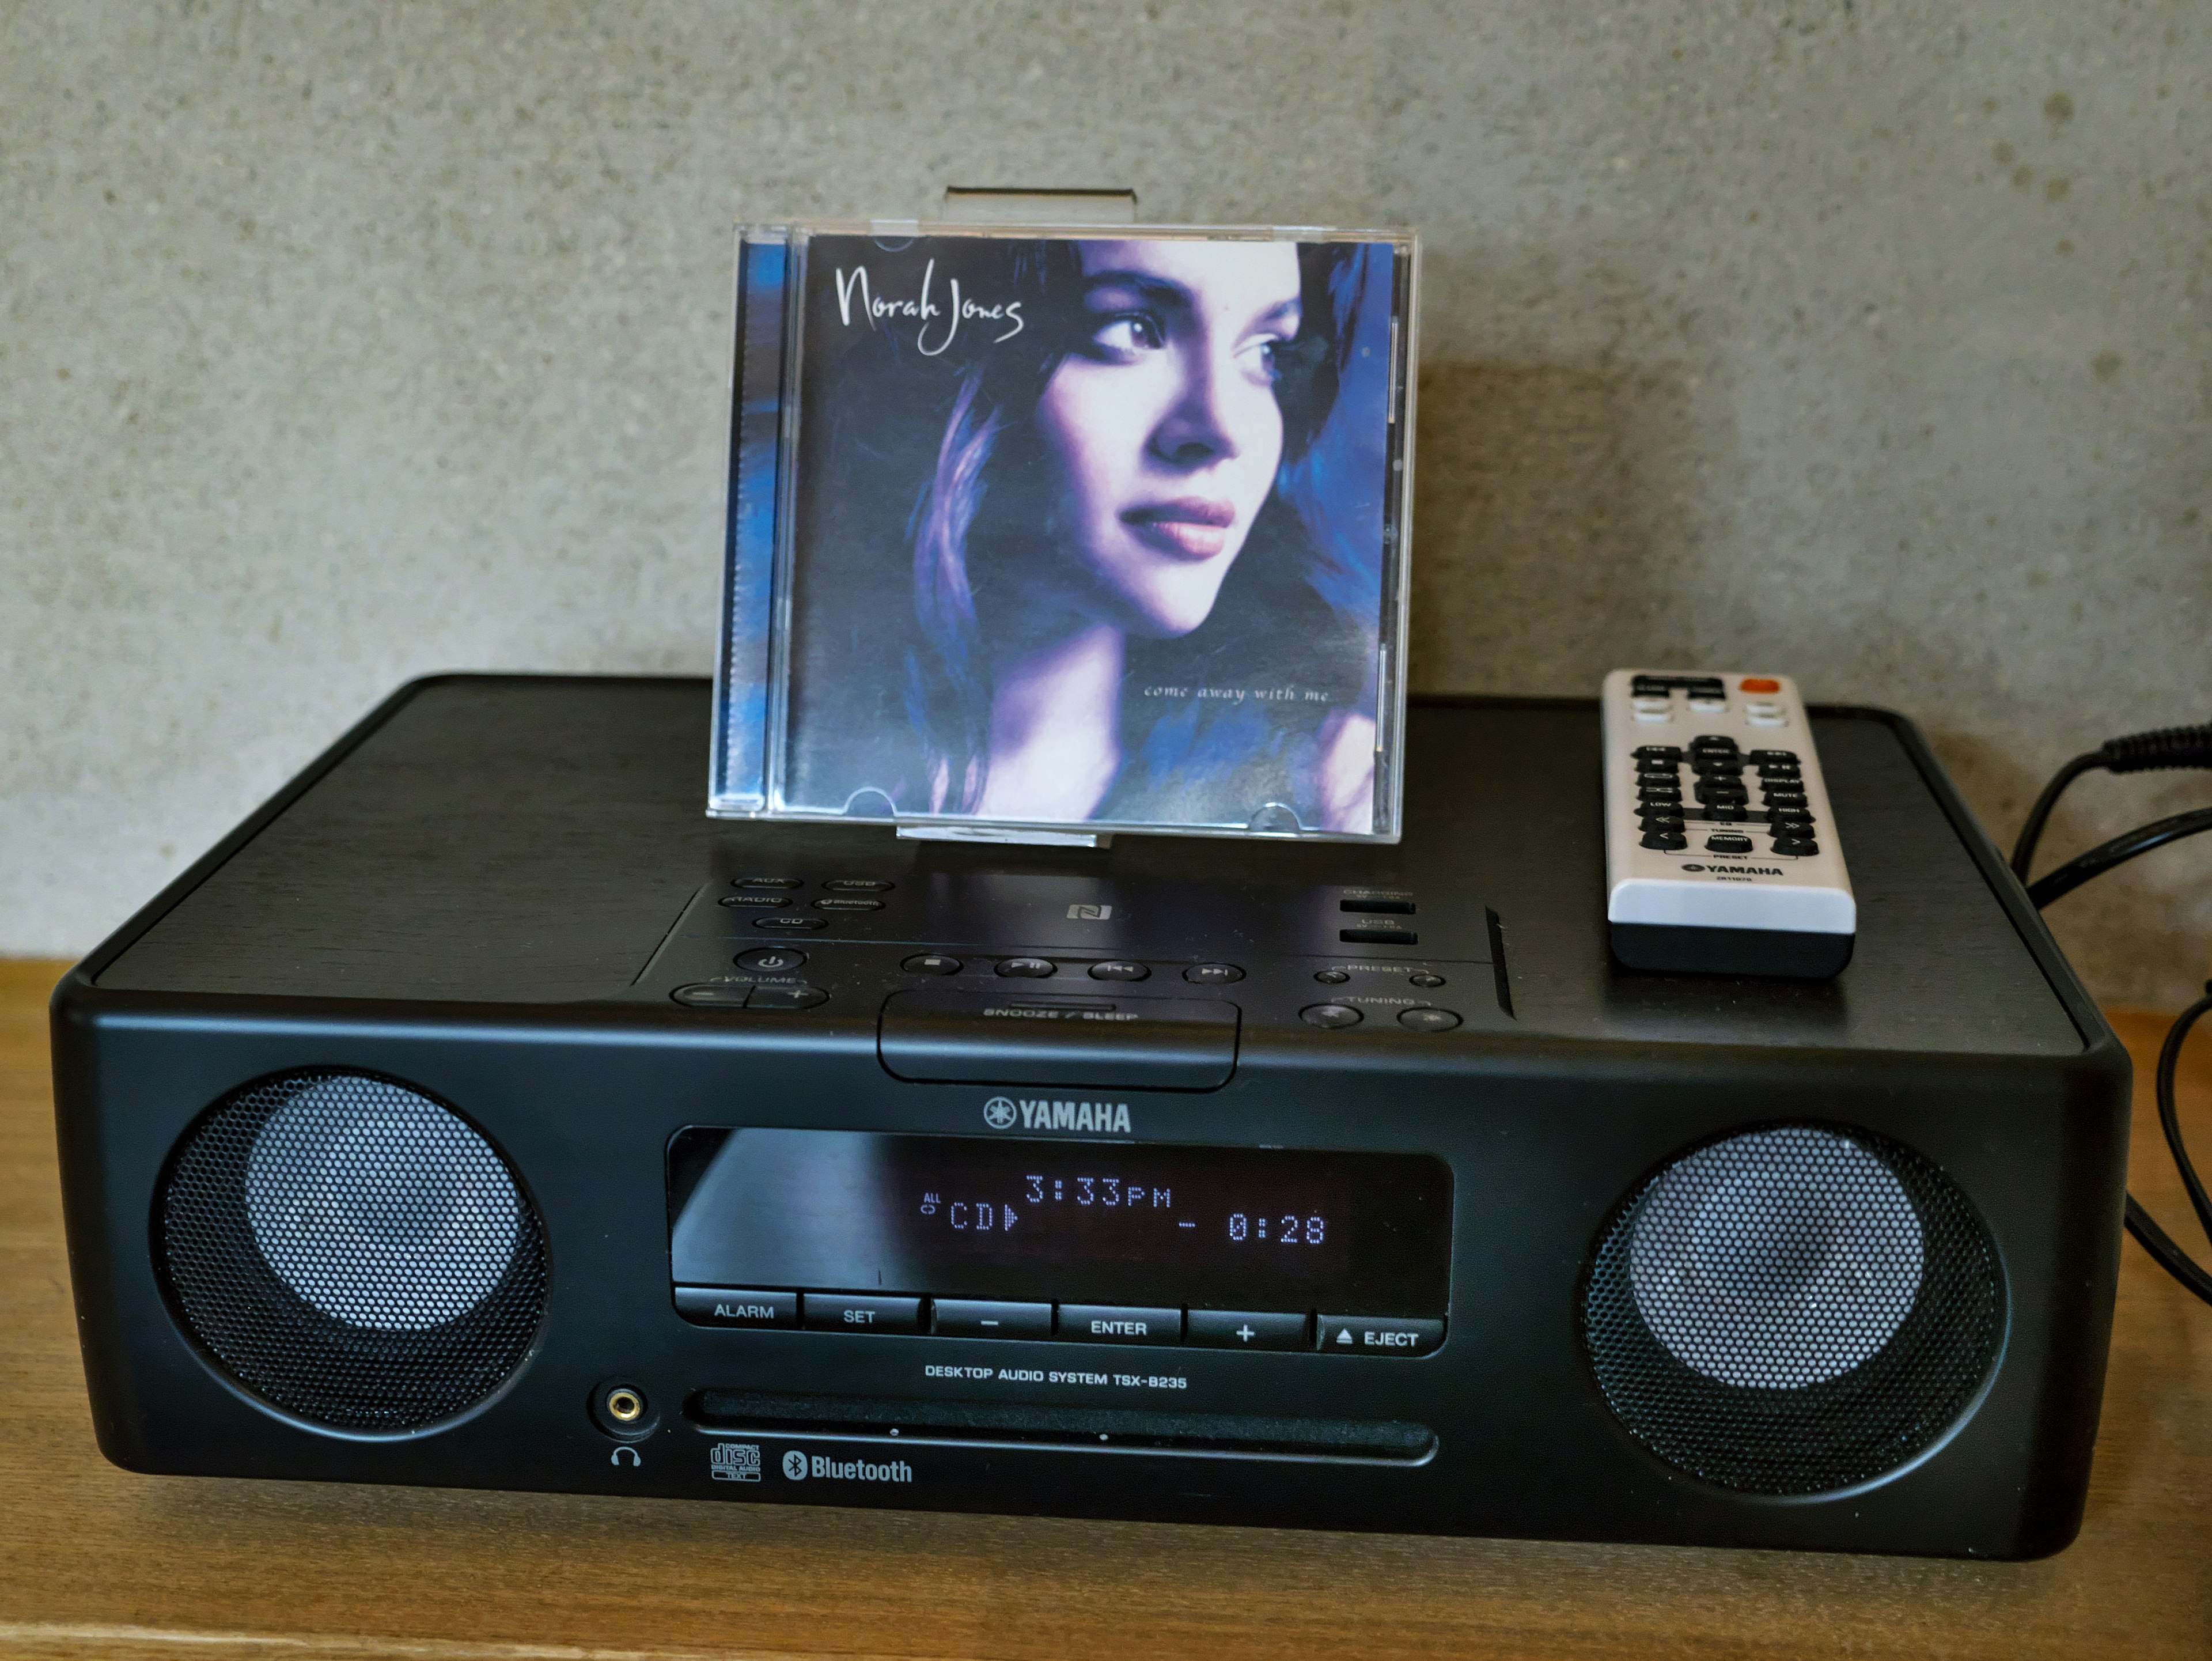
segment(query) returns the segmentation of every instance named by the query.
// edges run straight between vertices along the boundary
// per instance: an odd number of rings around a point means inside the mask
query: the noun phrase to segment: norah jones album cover
[[[1415,245],[1409,234],[1365,233],[945,228],[893,237],[864,228],[750,228],[741,232],[726,605],[711,811],[720,815],[882,819],[908,829],[1015,827],[1396,839],[1402,704]]]

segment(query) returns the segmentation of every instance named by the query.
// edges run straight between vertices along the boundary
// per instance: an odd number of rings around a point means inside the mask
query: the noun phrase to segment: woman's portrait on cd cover
[[[800,811],[872,817],[924,815],[1060,824],[1163,824],[1370,834],[1376,828],[1376,758],[1391,487],[1393,244],[1132,236],[930,236],[896,240],[818,234],[807,249],[794,492],[789,703],[782,805]]]

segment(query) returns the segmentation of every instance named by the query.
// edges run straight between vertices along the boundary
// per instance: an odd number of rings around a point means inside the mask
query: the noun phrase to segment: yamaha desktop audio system
[[[1403,842],[1395,846],[1133,837],[1095,851],[900,841],[888,824],[715,824],[698,811],[709,689],[692,681],[453,677],[402,691],[65,978],[53,1007],[59,1128],[76,1299],[100,1445],[131,1470],[1338,1528],[2012,1557],[2057,1550],[2075,1532],[2088,1477],[2115,1287],[2129,1118],[2126,1057],[1909,723],[1866,709],[1811,712],[1858,904],[1853,960],[1830,982],[1634,972],[1609,958],[1596,705],[1523,700],[1415,703]]]

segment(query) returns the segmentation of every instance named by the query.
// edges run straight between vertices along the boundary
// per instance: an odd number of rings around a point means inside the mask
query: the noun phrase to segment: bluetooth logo
[[[781,1463],[783,1473],[788,1480],[796,1481],[802,1480],[806,1476],[808,1469],[806,1456],[798,1450],[792,1450],[785,1454]]]
[[[1002,1130],[1011,1128],[1018,1116],[1014,1103],[1004,1096],[992,1098],[984,1106],[983,1114],[988,1124],[994,1129]]]

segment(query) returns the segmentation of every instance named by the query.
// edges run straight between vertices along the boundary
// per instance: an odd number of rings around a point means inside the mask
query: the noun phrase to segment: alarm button
[[[1445,1323],[1440,1319],[1322,1315],[1317,1324],[1316,1349],[1331,1354],[1408,1358],[1430,1354],[1443,1342]]]
[[[796,1292],[677,1286],[672,1290],[676,1310],[684,1319],[696,1324],[740,1328],[793,1328],[798,1324],[799,1295]]]

